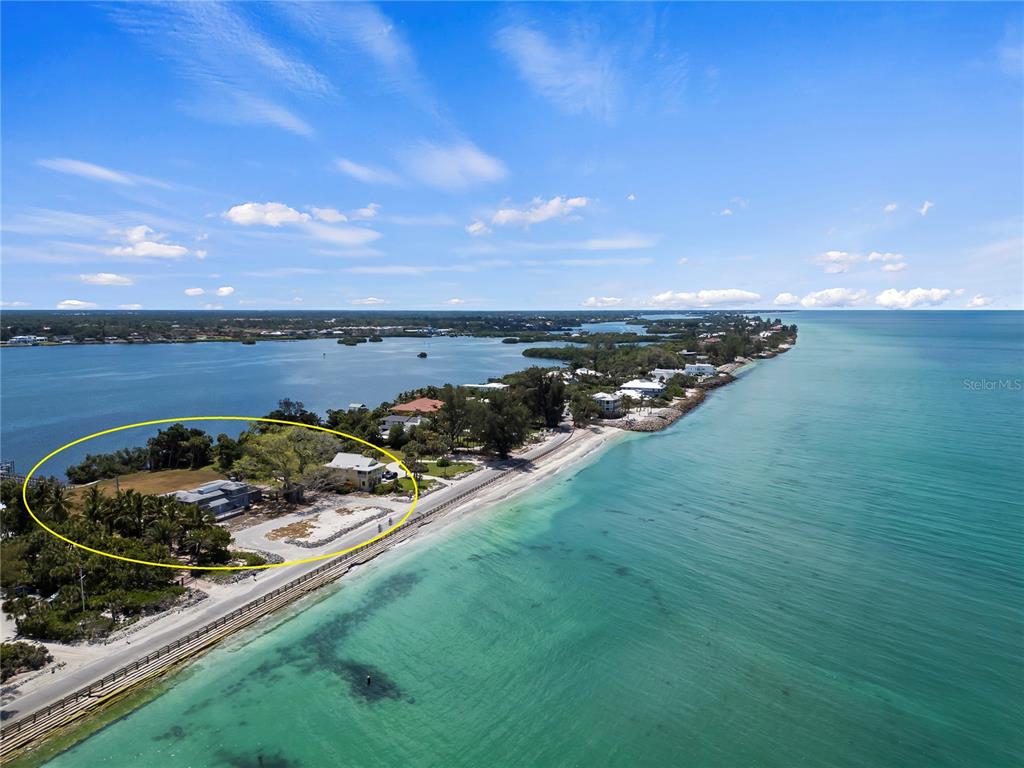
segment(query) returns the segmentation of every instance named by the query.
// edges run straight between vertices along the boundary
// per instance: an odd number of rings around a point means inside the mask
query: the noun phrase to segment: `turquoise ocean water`
[[[270,629],[242,635],[195,663],[168,692],[53,760],[51,766],[723,766],[1004,767],[1024,765],[1024,650],[1023,393],[1024,344],[1021,313],[871,313],[799,314],[800,344],[784,357],[758,364],[672,428],[656,435],[628,437],[582,467],[418,543],[397,550]]]

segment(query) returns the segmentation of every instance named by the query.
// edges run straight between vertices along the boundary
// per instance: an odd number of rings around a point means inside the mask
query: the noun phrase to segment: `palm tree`
[[[94,484],[89,487],[83,499],[83,511],[86,518],[90,521],[95,523],[104,520],[106,512],[107,500],[99,488],[98,484]]]
[[[64,486],[56,483],[52,483],[46,496],[44,509],[45,515],[51,520],[57,522],[63,522],[67,520],[72,509],[71,503]]]

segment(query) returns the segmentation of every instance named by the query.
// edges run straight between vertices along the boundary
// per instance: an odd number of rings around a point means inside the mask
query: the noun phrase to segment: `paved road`
[[[324,560],[285,568],[259,571],[256,580],[246,580],[235,586],[230,595],[204,601],[186,611],[187,618],[175,623],[159,621],[135,637],[108,644],[109,652],[101,658],[75,669],[55,672],[53,683],[25,693],[3,708],[5,719],[14,718],[44,707],[101,678],[122,666],[155,651],[162,646],[203,626],[323,564]],[[524,459],[528,461],[565,445],[572,437],[571,430],[564,426],[558,435],[506,462],[497,462],[474,473],[457,484],[433,492],[421,499],[411,519],[418,519],[455,496],[475,490]],[[360,543],[376,533],[376,522],[318,550],[310,549],[310,557],[328,551],[342,550]],[[402,514],[395,514],[396,523]],[[162,629],[160,623],[168,623]]]

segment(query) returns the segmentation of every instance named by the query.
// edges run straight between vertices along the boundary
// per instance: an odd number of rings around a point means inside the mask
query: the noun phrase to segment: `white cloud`
[[[348,248],[363,246],[379,238],[381,233],[365,227],[339,226],[334,226],[313,222],[309,222],[302,225],[302,230],[308,235],[324,242]],[[374,252],[364,255],[376,255]],[[351,252],[345,255],[356,255]]]
[[[231,124],[250,123],[275,126],[302,136],[311,135],[312,128],[300,118],[267,97],[269,91],[316,97],[330,95],[335,91],[327,78],[315,69],[276,46],[250,22],[257,17],[246,9],[226,3],[169,3],[109,6],[106,11],[126,30],[146,41],[175,66],[180,75],[196,85],[195,99],[185,108],[198,118]]]
[[[96,303],[72,299],[67,299],[59,302],[56,306],[57,309],[64,310],[79,310],[94,309],[98,307]]]
[[[450,298],[442,302],[447,305],[454,306],[465,304],[467,302],[463,299],[459,298]]]
[[[479,183],[496,181],[505,177],[507,173],[505,166],[499,159],[489,156],[471,143],[463,142],[447,146],[423,142],[404,154],[404,161],[410,173],[423,184],[446,190],[460,190]]]
[[[926,200],[918,211],[922,216],[926,216],[930,209],[934,207],[934,203]]]
[[[386,300],[378,297],[371,296],[363,298],[350,300],[350,304],[364,306],[386,304]]]
[[[113,256],[144,259],[177,259],[181,258],[189,253],[189,249],[183,246],[164,242],[166,236],[156,232],[147,225],[139,225],[120,230],[112,230],[109,234],[118,236],[124,239],[127,245],[107,249],[106,253]]]
[[[400,182],[399,176],[389,170],[360,164],[344,158],[337,158],[334,164],[338,170],[360,181],[370,184],[383,184],[394,185]]]
[[[127,310],[140,310],[144,307],[140,304],[136,303],[132,303],[130,304],[124,304],[118,305],[118,309]]]
[[[893,289],[887,289],[875,297],[875,303],[880,306],[893,309],[909,309],[922,305],[928,305],[935,306],[943,303],[953,295],[953,291],[946,289],[932,289],[917,288],[904,291]]]
[[[635,194],[631,193],[626,196],[627,200],[632,202],[636,200],[637,198]]]
[[[593,296],[586,299],[582,302],[582,306],[594,308],[621,306],[624,300],[618,297],[595,297]]]
[[[891,213],[896,211],[899,207],[898,203],[894,202],[889,202],[891,203],[886,204],[883,209],[884,213]]]
[[[831,250],[815,256],[812,261],[825,267],[825,272],[829,274],[845,273],[853,263],[860,261],[862,257],[857,254],[836,250]]]
[[[196,258],[200,260],[204,260],[208,254],[206,250],[199,249],[193,252]]]
[[[311,210],[315,219],[331,224],[344,222],[348,219],[344,214],[333,208],[324,208],[312,207]]]
[[[492,217],[492,223],[500,226],[515,224],[527,226],[557,218],[561,218],[571,215],[577,210],[585,207],[590,201],[585,197],[564,198],[557,195],[546,202],[537,197],[533,199],[531,206],[522,209],[510,208],[499,209]]]
[[[677,261],[678,266],[679,265],[683,265],[688,264],[689,260],[687,257],[680,257]]]
[[[777,306],[791,306],[800,303],[800,297],[794,294],[787,292],[783,292],[776,296],[773,303]]]
[[[854,306],[863,301],[867,296],[867,290],[855,290],[847,288],[832,288],[806,294],[801,300],[801,305],[807,308],[830,308]]]
[[[377,203],[371,203],[364,207],[356,210],[353,214],[353,218],[366,220],[375,218],[381,208],[381,205]]]
[[[236,224],[245,226],[260,225],[279,227],[283,224],[294,224],[308,222],[310,218],[309,214],[302,213],[284,204],[275,202],[263,203],[250,202],[234,206],[222,214],[224,218]]]
[[[155,233],[148,225],[140,225],[123,230],[121,234],[126,241],[130,243],[137,243],[148,240],[159,240],[164,237]]]
[[[705,307],[733,304],[748,304],[760,300],[760,294],[746,290],[732,288],[734,289],[718,289],[702,290],[695,292],[674,292],[669,290],[652,297],[649,303],[658,306]]]
[[[472,236],[476,237],[488,234],[492,231],[491,230],[486,223],[480,220],[474,220],[473,222],[465,227],[465,231]]]
[[[976,294],[967,303],[967,308],[979,308],[987,306],[992,303],[992,298],[980,294]]]
[[[205,289],[197,287],[192,288],[188,288],[184,290],[185,295],[192,297],[196,296],[200,296],[205,294]]]
[[[224,297],[228,296],[234,293],[235,289],[230,286],[223,286],[218,288],[217,288],[215,292],[217,296]]]
[[[736,196],[730,199],[730,203],[741,208],[747,208],[749,205],[749,200],[740,196]]]
[[[223,305],[214,303],[207,303],[202,305],[202,309],[207,310],[218,310],[223,309]]]
[[[431,115],[437,114],[438,110],[430,86],[419,71],[412,47],[403,39],[399,26],[380,9],[369,3],[288,3],[274,5],[275,10],[284,13],[308,35],[334,48],[346,63],[352,59],[352,48],[358,49],[375,63],[384,82],[373,85],[391,91],[403,91],[416,105]]]
[[[614,114],[621,88],[611,52],[597,47],[580,34],[570,39],[554,41],[542,32],[524,25],[509,25],[498,31],[495,40],[495,46],[509,57],[522,79],[557,107],[571,114],[586,113],[608,119]]]
[[[38,159],[37,164],[43,167],[63,173],[99,181],[130,186],[136,183],[131,176],[105,167],[86,162],[66,158]]]
[[[284,225],[293,226],[310,237],[335,245],[350,247],[362,246],[380,237],[380,233],[365,227],[342,226],[314,221],[311,216],[282,203],[254,203],[250,202],[232,207],[222,215],[226,219],[242,226],[263,225],[278,229]],[[375,203],[355,213],[364,219],[375,214],[380,206]],[[342,215],[333,209],[313,209],[320,212],[318,218],[323,216],[326,210],[328,218],[336,218],[333,214]]]
[[[27,302],[21,301],[14,300],[16,301],[0,301],[0,307],[11,308],[26,307],[31,305]]]
[[[126,286],[130,286],[135,283],[131,278],[113,273],[97,273],[93,274],[80,274],[79,279],[85,283],[97,285]]]
[[[188,249],[182,246],[165,243],[146,241],[141,241],[131,245],[112,248],[108,251],[109,255],[131,257],[165,259],[177,259],[189,254]]]
[[[879,252],[871,252],[866,259],[870,262],[875,262],[879,261],[888,262],[895,262],[904,260],[904,254],[887,252],[883,253]]]
[[[881,267],[881,271],[886,272],[893,273],[902,271],[906,269],[907,265],[905,262],[899,262],[897,263],[889,263],[885,264]]]
[[[718,215],[725,217],[731,216],[734,214],[733,210],[729,208],[724,208],[726,209],[721,210]]]

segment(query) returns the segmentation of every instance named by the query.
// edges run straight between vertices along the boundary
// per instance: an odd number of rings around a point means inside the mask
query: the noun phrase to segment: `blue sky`
[[[711,5],[293,4],[2,4],[3,306],[60,308],[641,308],[700,307],[1019,308],[1023,305],[1021,4],[726,4]]]

